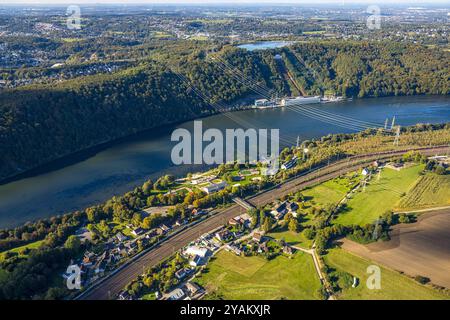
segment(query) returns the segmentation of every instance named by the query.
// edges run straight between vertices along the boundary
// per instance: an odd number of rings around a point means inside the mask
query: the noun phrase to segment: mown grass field
[[[438,175],[431,173],[421,177],[407,195],[400,200],[399,207],[403,209],[415,209],[440,206],[450,205],[450,175]]]
[[[419,177],[419,173],[423,170],[423,165],[415,165],[398,171],[387,168],[383,169],[379,181],[375,175],[367,185],[365,192],[360,188],[358,192],[347,202],[347,210],[341,213],[334,221],[336,224],[349,225],[355,224],[358,225],[363,225],[374,222],[378,217],[388,210],[394,210],[398,208],[398,204],[402,197],[402,193],[406,193],[414,186]]]
[[[313,241],[308,239],[304,236],[302,232],[297,233],[288,230],[287,227],[281,228],[283,227],[278,227],[274,229],[274,230],[267,234],[267,236],[280,240],[280,239],[284,239],[284,241],[291,245],[296,246],[297,246],[308,249],[311,248]]]
[[[3,261],[4,257],[4,254],[7,252],[14,252],[18,253],[22,250],[27,248],[30,249],[35,249],[39,248],[42,244],[44,240],[38,240],[40,241],[33,242],[23,246],[17,247],[13,249],[0,253],[0,262]],[[22,256],[25,257],[25,255]]]
[[[340,178],[336,178],[325,182],[310,188],[303,190],[302,193],[309,202],[314,205],[324,206],[328,204],[335,204],[341,200],[351,189],[354,185],[355,181],[353,177],[353,173]]]
[[[196,278],[196,282],[206,288],[209,293],[214,292],[226,299],[244,299],[248,300],[255,299],[271,300],[278,299],[297,299],[304,300],[319,299],[317,292],[321,285],[315,271],[312,258],[308,255],[304,253],[298,252],[290,258],[281,256],[269,261],[262,257],[249,257],[237,256],[231,252],[222,251],[217,254],[215,259],[208,264],[208,272],[200,275]]]
[[[444,293],[426,285],[422,285],[407,276],[403,275],[398,272],[379,266],[381,270],[381,289],[377,290],[371,290],[367,288],[366,283],[368,278],[367,267],[370,265],[375,265],[377,264],[354,255],[344,250],[336,248],[329,250],[329,252],[324,258],[327,265],[334,269],[347,272],[359,279],[359,285],[355,288],[344,289],[337,297],[339,299],[356,300],[433,300],[450,299],[450,295]]]

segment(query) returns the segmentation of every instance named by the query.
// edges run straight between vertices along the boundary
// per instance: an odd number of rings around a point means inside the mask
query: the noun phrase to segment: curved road
[[[129,283],[143,273],[143,270],[153,266],[172,255],[176,251],[182,248],[192,241],[196,239],[201,235],[223,225],[230,219],[244,212],[244,209],[237,205],[218,211],[210,217],[188,228],[169,238],[115,271],[115,272],[81,294],[77,299],[92,300],[105,300],[113,298]],[[290,193],[307,187],[339,176],[345,173],[357,170],[375,160],[380,160],[401,155],[408,151],[415,150],[427,155],[443,154],[450,151],[450,146],[437,146],[439,147],[420,148],[369,154],[356,156],[335,162],[327,166],[315,169],[310,172],[294,178],[284,183],[250,198],[246,201],[256,206],[264,205],[272,202],[281,197]]]

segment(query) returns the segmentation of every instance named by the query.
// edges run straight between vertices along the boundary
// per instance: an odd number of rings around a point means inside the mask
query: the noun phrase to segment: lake
[[[191,171],[202,170],[202,166],[175,166],[170,162],[171,148],[176,144],[170,141],[170,135],[174,127],[161,130],[154,130],[114,143],[107,147],[77,155],[70,164],[66,159],[47,167],[47,171],[0,186],[0,228],[13,226],[25,222],[76,210],[104,201],[114,195],[120,195],[143,183],[148,178],[154,179],[164,174],[170,173],[179,176]],[[335,103],[310,105],[311,110],[318,110],[332,114],[341,121],[329,121],[329,116],[324,118],[311,117],[309,112],[307,117],[303,111],[282,109],[249,110],[217,115],[202,119],[204,130],[208,128],[217,128],[223,130],[227,128],[280,128],[280,146],[294,145],[298,135],[302,140],[321,136],[331,133],[340,133],[355,132],[353,125],[362,121],[383,125],[386,118],[396,117],[396,123],[403,125],[410,125],[418,123],[441,123],[450,121],[450,97],[434,97],[397,97],[366,99]],[[192,129],[194,123],[190,121],[175,127]]]
[[[258,42],[246,44],[244,44],[237,46],[238,48],[245,49],[249,51],[260,50],[272,49],[284,47],[289,45],[293,43],[292,41],[265,41],[261,42]]]

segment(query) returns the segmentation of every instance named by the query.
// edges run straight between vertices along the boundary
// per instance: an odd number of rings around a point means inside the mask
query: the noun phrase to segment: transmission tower
[[[400,132],[400,126],[397,126],[396,133],[394,141],[393,145],[394,144],[396,146],[400,145],[399,144]]]
[[[386,118],[384,126],[385,131],[386,130],[388,125],[388,118]]]
[[[395,122],[395,115],[392,120],[391,126],[391,130],[395,129],[394,128]]]

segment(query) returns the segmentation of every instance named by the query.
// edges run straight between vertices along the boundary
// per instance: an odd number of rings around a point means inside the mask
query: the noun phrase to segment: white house
[[[199,256],[203,258],[208,254],[209,250],[206,248],[195,246],[191,246],[186,249],[185,254],[191,256]]]
[[[210,194],[219,191],[223,189],[227,186],[227,183],[223,181],[222,182],[214,184],[207,186],[200,189],[208,194]]]
[[[185,294],[183,290],[179,288],[177,288],[168,294],[169,298],[169,300],[180,300],[184,298],[185,296]]]

